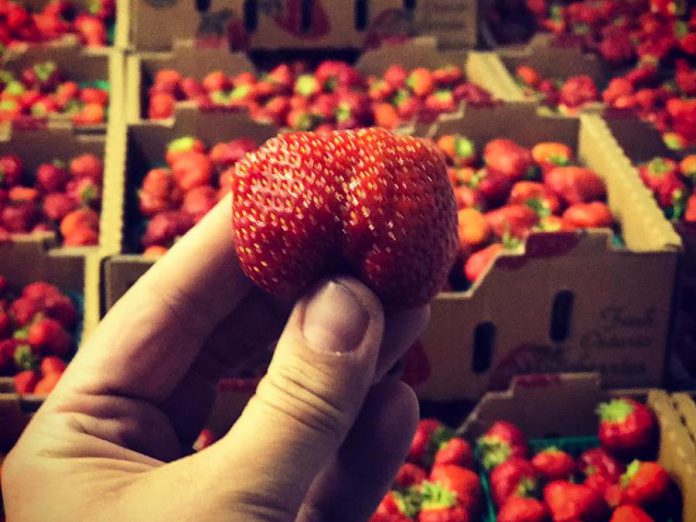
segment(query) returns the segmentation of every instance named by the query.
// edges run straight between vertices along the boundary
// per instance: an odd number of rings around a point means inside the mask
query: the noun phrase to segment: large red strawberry
[[[649,506],[666,499],[672,483],[671,478],[663,466],[656,462],[644,462],[635,460],[628,467],[618,484],[609,489],[606,494],[606,498],[610,505],[614,506],[621,505],[628,505]]]
[[[503,175],[512,181],[516,181],[521,179],[528,175],[533,167],[534,161],[530,150],[521,146],[512,140],[499,138],[492,140],[486,144],[483,153],[483,158],[487,167],[491,172]]]
[[[543,450],[535,455],[531,462],[534,467],[542,478],[550,481],[555,480],[566,480],[570,479],[575,469],[575,462],[572,456],[566,452],[554,447],[550,447]]]
[[[387,305],[412,306],[425,303],[442,288],[457,251],[457,226],[456,207],[443,156],[433,145],[415,138],[394,135],[382,129],[374,128],[321,134],[289,133],[272,139],[237,164],[233,188],[233,239],[242,268],[255,283],[269,292],[288,295],[296,294],[322,276],[341,271],[355,274],[374,290]]]
[[[526,458],[529,452],[529,448],[524,434],[520,428],[509,422],[505,421],[498,421],[492,425],[484,435],[477,440],[477,446],[480,453],[483,465],[486,469],[490,469],[504,462],[510,458],[515,457]]]
[[[610,451],[621,455],[636,456],[643,454],[654,443],[657,432],[657,424],[654,414],[647,406],[628,398],[612,400],[599,406],[597,411],[600,418],[599,437],[603,447]]]
[[[584,485],[563,481],[554,481],[546,486],[543,494],[544,500],[550,511],[554,522],[573,522],[577,521],[590,522],[598,522],[605,519],[607,512],[607,506],[601,495],[596,491]]]
[[[545,173],[544,180],[548,188],[555,193],[568,204],[580,203],[603,199],[606,193],[606,188],[604,182],[595,172],[588,168],[573,166],[567,166],[565,167],[556,167]]]
[[[513,496],[508,499],[499,511],[497,517],[497,522],[546,522],[548,519],[548,512],[543,503],[536,499],[517,496]]]
[[[584,452],[578,457],[577,464],[578,470],[586,476],[586,484],[597,487],[602,492],[609,486],[615,484],[619,479],[625,470],[625,466],[602,447],[589,449]]]
[[[531,496],[537,491],[539,484],[538,475],[535,469],[529,461],[521,458],[514,457],[507,460],[493,469],[490,477],[491,491],[495,504],[499,507],[503,506],[508,499],[513,496]]]
[[[456,496],[457,505],[464,507],[470,512],[476,511],[479,507],[481,494],[481,484],[477,473],[471,470],[454,465],[435,466],[428,480],[435,485],[441,486],[447,490],[453,492]]]

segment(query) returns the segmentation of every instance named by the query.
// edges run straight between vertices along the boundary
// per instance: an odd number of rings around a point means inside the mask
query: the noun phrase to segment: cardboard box
[[[696,405],[688,394],[670,394],[663,390],[646,388],[608,392],[601,388],[598,374],[562,374],[558,375],[542,375],[524,379],[517,379],[507,391],[487,393],[458,431],[463,436],[469,440],[474,440],[485,432],[488,427],[498,420],[508,420],[520,426],[529,438],[568,437],[595,435],[599,426],[595,410],[599,403],[618,396],[631,396],[645,401],[656,414],[660,430],[659,462],[666,468],[681,490],[683,497],[683,521],[696,520],[696,441],[694,427],[696,423]]]
[[[20,288],[32,282],[46,281],[71,294],[82,298],[83,302],[82,328],[78,346],[82,345],[95,329],[99,319],[100,284],[99,277],[99,252],[93,249],[81,249],[55,248],[54,238],[47,236],[41,239],[20,239],[10,242],[0,243],[0,274],[7,278],[12,287]],[[15,416],[16,412],[33,408],[41,402],[40,398],[29,395],[21,397],[15,393],[11,378],[0,378],[0,451],[6,433],[2,419],[9,415]]]
[[[231,76],[246,71],[257,71],[250,57],[244,53],[231,53],[222,48],[198,49],[189,43],[179,43],[168,53],[139,53],[130,56],[127,61],[127,121],[131,123],[147,118],[148,92],[157,72],[164,69],[175,69],[185,76],[190,76],[200,79],[212,71],[221,70]],[[422,66],[433,68],[444,65],[457,64],[463,68],[469,81],[484,87],[501,99],[508,99],[514,95],[501,91],[500,82],[504,75],[499,71],[491,71],[492,61],[485,56],[491,53],[481,53],[462,51],[453,51],[445,52],[438,49],[436,39],[421,37],[402,44],[388,46],[362,53],[355,64],[356,68],[365,75],[374,75],[381,76],[391,64],[401,64],[408,69]],[[184,106],[190,105],[194,102],[179,102]],[[509,88],[517,88],[514,84]]]
[[[100,80],[109,81],[110,96],[109,117],[121,113],[123,98],[124,77],[123,72],[123,53],[109,48],[94,49],[90,48],[83,48],[77,45],[33,46],[18,54],[12,54],[3,64],[1,68],[17,73],[38,63],[50,61],[55,62],[60,72],[68,79],[80,83]],[[59,125],[72,126],[70,117],[62,115],[50,115],[47,122],[52,125]],[[102,133],[106,131],[106,124],[99,125],[88,125],[76,127],[83,133]],[[32,127],[46,126],[38,120]]]
[[[684,253],[680,263],[677,280],[674,307],[674,322],[671,343],[673,357],[670,362],[670,375],[673,385],[681,387],[696,387],[696,302],[693,297],[696,293],[696,223],[679,222],[673,225],[681,239]],[[628,160],[635,166],[648,161],[657,156],[674,157],[674,153],[670,152],[664,144],[660,134],[650,123],[642,121],[635,117],[612,114],[605,116],[608,125]],[[645,191],[652,200],[652,193],[645,187]]]
[[[235,50],[284,49],[360,49],[376,46],[385,41],[401,40],[417,35],[437,37],[441,48],[456,49],[473,48],[477,41],[477,2],[470,0],[362,0],[354,3],[341,0],[267,0],[252,2],[241,0],[212,0],[208,2],[194,2],[187,0],[122,0],[118,4],[117,46],[138,51],[166,51],[172,49],[177,40],[195,41],[199,46],[221,45]]]
[[[572,146],[581,162],[599,173],[608,185],[608,203],[621,226],[625,249],[613,247],[610,231],[596,230],[566,234],[532,234],[527,241],[524,255],[499,257],[487,273],[466,293],[442,293],[432,304],[431,322],[422,339],[431,375],[417,390],[421,398],[432,400],[478,400],[488,389],[505,387],[515,374],[570,371],[600,371],[607,387],[658,386],[662,381],[670,323],[673,287],[680,240],[646,192],[604,123],[597,115],[584,115],[577,119],[540,118],[529,104],[510,104],[493,109],[466,110],[463,118],[443,122],[430,129],[431,137],[457,132],[472,138],[478,147],[496,137],[509,137],[528,147],[540,141],[556,140]]]

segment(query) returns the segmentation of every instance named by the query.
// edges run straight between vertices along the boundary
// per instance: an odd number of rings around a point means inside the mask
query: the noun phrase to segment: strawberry
[[[607,515],[607,506],[600,494],[587,486],[564,481],[553,481],[544,488],[543,497],[554,522],[572,522],[576,521],[591,522],[598,522],[604,520]]]
[[[33,393],[37,395],[48,395],[55,387],[58,382],[62,376],[62,373],[49,373],[49,374],[41,378],[36,384],[34,388]]]
[[[630,505],[625,505],[617,508],[612,515],[610,522],[654,522],[654,519],[638,506]]]
[[[233,165],[243,157],[246,153],[254,151],[258,145],[253,139],[247,138],[238,138],[229,142],[217,144],[210,150],[210,158],[216,167],[221,168],[226,168]]]
[[[692,193],[692,194],[687,201],[686,206],[686,210],[684,216],[684,220],[688,222],[696,222],[696,193]]]
[[[0,185],[9,188],[19,184],[22,176],[23,166],[22,160],[17,155],[6,155],[1,157],[0,158]]]
[[[36,203],[40,200],[40,195],[39,191],[35,189],[22,186],[16,186],[11,188],[8,192],[8,198],[9,202],[14,203]]]
[[[508,200],[508,204],[513,205],[525,205],[536,211],[540,217],[558,213],[561,208],[561,203],[558,197],[545,186],[541,183],[530,181],[518,181],[513,186]]]
[[[143,245],[146,247],[157,245],[170,247],[180,236],[183,236],[194,224],[193,218],[185,212],[179,211],[168,211],[157,214],[149,221],[144,235],[142,239]]]
[[[168,93],[175,96],[182,80],[181,74],[176,69],[161,69],[155,73],[154,81],[154,85],[157,86],[157,92]]]
[[[496,101],[488,91],[472,83],[465,83],[459,85],[453,89],[453,95],[456,101],[465,101],[469,106],[478,108],[483,107],[492,107],[496,105]]]
[[[458,233],[460,249],[464,252],[468,252],[471,248],[475,248],[480,246],[487,242],[491,233],[491,228],[486,218],[482,213],[473,208],[463,208],[457,212],[458,222]]]
[[[563,214],[563,220],[573,226],[579,228],[602,228],[611,227],[614,221],[612,213],[605,203],[596,201],[588,203],[577,203],[567,208]]]
[[[196,223],[216,205],[217,201],[217,192],[213,187],[207,186],[201,186],[193,189],[186,193],[182,205],[181,210],[191,215],[195,223]]]
[[[545,185],[569,205],[603,199],[606,194],[606,188],[602,179],[593,171],[583,167],[568,166],[564,167],[556,167],[547,172],[544,177]]]
[[[512,496],[506,501],[498,512],[496,520],[499,522],[547,522],[549,515],[547,510],[543,503],[536,499],[517,496]]]
[[[6,230],[11,233],[15,233],[20,234],[29,232],[37,222],[40,216],[36,207],[33,203],[17,203],[17,204],[5,206],[0,213],[0,225]]]
[[[559,480],[569,480],[575,470],[575,462],[572,456],[565,452],[554,447],[550,447],[543,450],[534,456],[531,462],[538,474],[544,479],[548,481]]]
[[[213,175],[213,165],[207,155],[199,152],[191,151],[180,155],[172,166],[172,174],[178,186],[185,192],[197,187],[209,184]]]
[[[98,17],[85,14],[81,14],[75,19],[74,24],[76,30],[83,44],[89,47],[101,47],[107,44],[108,36],[107,31],[103,22]]]
[[[351,91],[339,93],[338,102],[335,111],[336,120],[339,129],[348,129],[372,125],[372,118],[371,107],[369,99],[365,94]]]
[[[501,204],[508,199],[513,183],[511,179],[506,176],[484,168],[477,171],[470,182],[471,187],[477,190],[487,203],[493,206]]]
[[[474,471],[454,465],[435,466],[430,473],[429,481],[432,483],[454,493],[457,505],[464,507],[469,512],[474,512],[478,509],[481,499],[481,484],[478,476]]]
[[[465,185],[464,185],[454,187],[455,201],[459,210],[466,208],[484,209],[486,205],[483,197],[479,191]]]
[[[105,106],[108,104],[109,98],[108,92],[104,89],[96,88],[84,87],[80,92],[79,98],[82,103],[87,104],[95,104]]]
[[[414,93],[416,96],[425,97],[433,92],[435,85],[432,73],[429,69],[420,67],[412,70],[407,79],[406,83]]]
[[[435,453],[441,445],[453,437],[452,431],[443,424],[434,419],[424,419],[420,420],[412,440],[407,457],[407,461],[430,468]]]
[[[28,394],[33,393],[36,386],[40,379],[38,373],[32,370],[25,370],[18,373],[14,376],[14,385],[15,391],[19,394]]]
[[[393,64],[388,67],[385,71],[383,76],[383,80],[393,89],[401,89],[406,86],[406,82],[409,76],[408,71],[402,66],[397,64]]]
[[[193,136],[184,136],[171,141],[167,146],[165,157],[167,163],[171,168],[180,159],[191,152],[201,153],[205,153],[206,148],[201,140]]]
[[[15,370],[14,354],[17,344],[17,339],[2,339],[0,342],[0,375],[7,375],[13,373]]]
[[[40,371],[41,375],[45,377],[50,374],[55,373],[62,374],[65,370],[67,368],[67,364],[61,359],[57,357],[53,356],[46,356],[41,360],[40,367]]]
[[[692,96],[696,95],[696,70],[691,67],[686,60],[676,60],[676,69],[675,78],[677,85],[684,95],[688,96]]]
[[[645,184],[655,195],[659,203],[663,207],[669,207],[678,199],[685,195],[686,187],[679,174],[679,168],[677,162],[668,158],[656,157],[647,163],[640,166],[638,170],[641,178]]]
[[[578,457],[577,466],[578,470],[587,477],[599,476],[606,477],[609,483],[616,483],[624,472],[625,468],[623,464],[610,454],[602,447],[587,450]]]
[[[525,459],[513,457],[500,464],[493,469],[490,476],[491,493],[496,506],[500,507],[512,496],[531,496],[538,490],[538,474],[530,462]]]
[[[95,154],[86,153],[75,157],[70,161],[69,168],[70,173],[73,177],[80,178],[88,178],[92,180],[96,183],[101,183],[103,176],[103,163]]]
[[[43,352],[61,357],[66,357],[70,352],[72,345],[72,337],[64,330],[62,325],[58,321],[48,318],[44,318],[34,323],[29,327],[27,341],[33,347]]]
[[[67,247],[73,246],[71,247],[94,246],[99,244],[99,232],[91,228],[83,226],[71,232],[63,238],[63,245]]]
[[[696,182],[696,154],[691,154],[684,157],[679,164],[679,171],[683,177],[689,179],[693,182]]]
[[[477,448],[481,455],[481,460],[485,469],[489,470],[513,457],[524,458],[528,456],[529,450],[525,436],[521,429],[509,422],[505,421],[498,421],[491,426],[484,435],[477,440]]]
[[[64,190],[70,176],[70,173],[60,165],[54,162],[55,163],[44,163],[38,166],[36,174],[36,181],[39,188],[46,192],[59,192]]]
[[[457,134],[441,136],[437,141],[437,146],[445,155],[449,163],[457,167],[470,167],[475,165],[477,161],[476,149],[474,143],[466,137]]]
[[[157,245],[153,245],[144,249],[143,254],[142,252],[143,257],[156,259],[162,257],[168,251],[167,247]]]
[[[655,504],[666,498],[672,483],[669,475],[662,465],[655,462],[642,462],[635,459],[629,466],[617,485],[612,487],[607,493],[607,498],[611,506],[626,505],[635,505],[643,507]]]
[[[387,129],[395,129],[400,123],[400,117],[393,105],[387,103],[377,103],[373,105],[373,110],[375,125]]]
[[[570,147],[560,142],[542,142],[535,145],[531,150],[533,159],[542,169],[547,170],[557,166],[568,166],[573,159],[574,155]]]
[[[329,134],[291,133],[273,139],[237,164],[234,186],[233,238],[243,271],[259,286],[272,293],[295,294],[336,266],[349,267],[387,303],[409,306],[428,301],[442,286],[456,254],[456,209],[443,158],[433,145],[415,138],[395,136],[381,129],[364,129],[355,131],[337,131]],[[285,252],[281,259],[271,255],[268,244]],[[269,173],[275,178],[273,194],[268,193]],[[350,185],[352,197],[344,198],[341,191]],[[312,165],[313,176],[310,181],[305,165]],[[337,248],[342,254],[340,259],[330,257]],[[281,225],[275,218],[281,211],[284,218]],[[273,196],[273,207],[268,206],[268,196]],[[383,219],[389,215],[389,227]]]
[[[149,98],[147,117],[151,119],[166,119],[172,117],[174,114],[176,98],[170,94],[164,93],[158,93]]]
[[[499,243],[495,243],[474,253],[467,259],[464,268],[464,275],[470,283],[476,282],[493,263],[498,254],[504,250],[504,246]]]
[[[599,437],[603,447],[613,453],[634,456],[641,454],[650,449],[655,442],[657,434],[657,424],[655,416],[648,407],[631,399],[623,398],[600,404],[597,411],[600,418]]]
[[[410,515],[414,515],[420,507],[412,502],[411,491],[403,493],[393,491],[389,491],[382,499],[376,510],[375,515],[381,518],[371,518],[370,521],[374,520],[401,522],[402,520],[411,521],[414,520],[405,514],[407,511]],[[421,499],[417,499],[418,504]]]
[[[613,66],[617,66],[631,62],[635,56],[634,48],[629,35],[620,28],[610,28],[612,31],[605,31],[604,37],[599,44],[598,50],[603,59]]]
[[[421,467],[412,463],[406,462],[400,468],[394,480],[394,486],[400,489],[407,489],[413,486],[421,485],[420,484],[427,479],[427,472]]]
[[[305,108],[291,109],[287,116],[287,126],[294,130],[301,130],[308,131],[316,128],[320,121],[320,117],[309,110]]]
[[[87,228],[87,229],[98,230],[99,226],[99,215],[93,210],[89,208],[81,208],[70,213],[63,218],[60,224],[60,232],[64,237],[68,237],[78,229]]]
[[[365,80],[361,73],[347,63],[338,61],[327,60],[321,63],[315,70],[315,77],[325,91],[332,92],[342,89],[359,89],[363,88],[365,84]]]
[[[578,108],[585,104],[599,100],[599,93],[593,80],[589,76],[583,75],[568,78],[561,87],[560,92],[560,103],[571,108]]]
[[[515,74],[518,80],[523,84],[529,87],[535,88],[541,83],[542,78],[538,71],[532,67],[528,65],[521,65],[516,68]]]
[[[70,182],[67,187],[66,191],[70,198],[82,205],[98,208],[101,200],[101,187],[91,179],[87,178],[81,178]]]
[[[533,160],[531,152],[526,148],[509,139],[495,139],[488,142],[484,148],[483,159],[489,171],[493,173],[502,175],[513,181],[517,181],[528,175],[533,168]]]
[[[485,218],[493,234],[499,238],[524,238],[537,223],[539,218],[537,214],[530,206],[515,204],[504,206],[486,213]]]
[[[434,457],[434,466],[439,466],[451,464],[470,469],[474,469],[474,461],[473,450],[468,442],[458,437],[454,437],[446,442],[441,444]]]

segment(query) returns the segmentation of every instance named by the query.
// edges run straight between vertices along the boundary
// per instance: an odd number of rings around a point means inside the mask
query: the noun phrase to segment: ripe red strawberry
[[[199,152],[191,151],[177,157],[176,163],[172,164],[172,173],[175,180],[182,191],[186,192],[197,187],[210,184],[213,174],[213,165],[207,155]]]
[[[49,374],[41,378],[36,384],[34,388],[33,393],[37,395],[47,395],[52,392],[55,387],[62,376],[62,373],[49,373]]]
[[[606,477],[610,483],[616,483],[624,472],[625,468],[623,464],[605,450],[604,448],[599,447],[587,450],[581,454],[578,458],[577,466],[579,471],[589,478],[596,475]]]
[[[84,45],[91,47],[101,47],[107,44],[108,37],[106,27],[101,19],[95,16],[85,14],[81,14],[74,20],[74,25]]]
[[[279,294],[295,294],[328,272],[349,267],[387,303],[408,306],[426,302],[441,289],[457,250],[457,227],[455,202],[448,180],[443,157],[432,144],[413,138],[395,136],[381,129],[364,129],[356,131],[339,131],[327,134],[291,133],[273,139],[237,164],[234,186],[233,237],[242,268],[249,277],[265,290]],[[270,244],[273,252],[283,251],[283,257],[271,256]],[[341,195],[349,185],[351,197]],[[305,165],[312,165],[310,179]]]
[[[67,186],[66,191],[70,198],[82,205],[98,208],[101,200],[101,187],[90,178],[73,179]]]
[[[28,394],[33,393],[36,386],[40,379],[38,373],[32,370],[25,370],[18,373],[13,377],[15,390],[19,394]]]
[[[454,437],[446,442],[441,444],[434,457],[434,466],[437,466],[450,464],[459,466],[470,469],[474,469],[474,462],[473,451],[469,443],[463,439],[458,437]]]
[[[76,230],[85,228],[87,229],[98,230],[99,226],[99,215],[93,210],[89,208],[80,208],[68,214],[61,220],[60,227],[61,234],[65,237],[72,235]]]
[[[535,162],[544,170],[548,170],[557,166],[567,166],[572,160],[574,156],[573,151],[565,144],[557,142],[543,142],[535,145],[532,149],[532,156]]]
[[[534,162],[530,150],[517,144],[513,140],[499,138],[489,141],[484,148],[483,159],[488,169],[493,173],[502,175],[508,178],[512,181],[517,181],[528,175],[533,167]]]
[[[477,440],[477,448],[481,455],[481,459],[485,468],[489,470],[513,457],[524,458],[528,456],[529,450],[525,435],[520,428],[509,422],[505,421],[498,421],[492,425],[484,435]]]
[[[384,81],[393,89],[400,89],[405,87],[408,76],[408,72],[402,65],[395,64],[388,67],[385,72],[383,76]]]
[[[549,518],[549,514],[543,503],[536,499],[517,496],[513,496],[506,501],[498,512],[496,522],[547,522]]]
[[[201,140],[193,136],[184,136],[171,141],[167,146],[165,157],[167,164],[171,167],[181,158],[185,156],[190,152],[203,153],[206,151],[206,147]]]
[[[38,166],[36,176],[37,185],[45,192],[58,192],[64,190],[65,187],[70,177],[70,173],[63,167],[55,163],[45,163]]]
[[[254,151],[258,146],[256,142],[250,138],[238,138],[226,143],[220,143],[214,146],[210,152],[210,159],[218,169],[223,169],[232,166],[238,161],[242,159],[246,153]]]
[[[167,92],[173,94],[175,94],[182,79],[181,73],[174,69],[161,69],[155,73],[154,84],[157,85],[160,92]]]
[[[505,175],[486,169],[479,169],[471,181],[471,187],[477,189],[486,202],[493,206],[501,204],[509,197],[513,181]]]
[[[593,171],[587,168],[571,166],[553,168],[545,174],[544,179],[546,186],[555,193],[568,204],[580,203],[603,199],[606,194],[606,189],[603,180]]]
[[[50,374],[55,373],[62,374],[65,370],[67,368],[67,364],[61,359],[57,357],[48,355],[44,357],[41,361],[40,366],[40,371],[41,375],[45,377]]]
[[[446,65],[433,70],[432,75],[435,82],[438,87],[452,87],[461,82],[464,81],[464,74],[461,68],[456,65]]]
[[[501,507],[511,496],[533,496],[538,489],[539,485],[539,478],[535,469],[528,460],[521,458],[513,457],[495,467],[491,473],[490,478],[491,493],[496,506]]]
[[[684,215],[684,220],[688,222],[696,222],[696,193],[692,193],[692,194],[687,201],[685,214]]]
[[[464,275],[470,283],[476,282],[491,265],[496,257],[504,250],[504,246],[500,243],[494,243],[472,254],[466,261],[464,268]]]
[[[442,423],[435,419],[421,419],[418,424],[411,443],[407,457],[407,461],[426,467],[430,467],[435,453],[443,443],[449,440],[453,437],[452,431]]]
[[[529,206],[516,204],[514,205],[507,205],[497,209],[487,212],[485,217],[493,233],[500,238],[522,238],[526,236],[537,223],[539,218],[538,214]]]
[[[37,222],[40,216],[36,205],[32,203],[19,203],[6,206],[0,212],[0,225],[9,232],[18,234],[29,233]]]
[[[679,168],[677,162],[668,158],[656,157],[646,164],[639,166],[639,173],[644,183],[656,196],[661,206],[668,207],[673,204],[675,193],[680,196],[685,193],[686,187],[679,174]]]
[[[55,320],[48,318],[44,318],[34,323],[29,327],[27,341],[31,346],[37,348],[43,352],[61,357],[66,357],[70,352],[72,345],[72,338],[63,328],[62,324]]]
[[[599,93],[596,85],[591,77],[584,75],[570,77],[566,80],[560,90],[560,102],[565,105],[572,108],[580,107],[587,103],[599,100]]]
[[[0,157],[0,186],[10,188],[16,185],[20,182],[22,176],[23,166],[22,160],[17,155],[7,155]]]
[[[635,505],[643,507],[652,505],[666,499],[672,483],[671,478],[663,466],[656,462],[645,462],[634,460],[627,468],[619,483],[608,490],[606,495],[609,504],[613,506],[624,505]]]
[[[460,135],[454,134],[441,136],[437,141],[438,146],[451,164],[457,167],[474,166],[477,160],[476,148],[474,143],[469,139]]]
[[[217,201],[217,192],[212,186],[201,186],[193,189],[186,193],[182,205],[181,210],[191,215],[195,223],[196,223],[216,205]]]
[[[614,221],[612,213],[605,203],[595,201],[588,203],[578,203],[569,207],[563,214],[563,219],[568,223],[577,228],[596,228],[611,227]]]
[[[407,462],[402,465],[397,474],[394,481],[394,485],[398,488],[403,489],[407,489],[413,486],[419,485],[427,479],[427,472],[421,467],[412,463]]]
[[[339,129],[348,129],[372,125],[372,116],[370,100],[365,94],[352,91],[340,92],[335,112],[337,124]]]
[[[590,522],[601,522],[607,515],[607,506],[600,494],[587,486],[564,481],[555,481],[545,486],[543,494],[544,500],[550,512],[554,522],[573,522],[577,521]]]
[[[101,183],[103,176],[103,164],[101,160],[93,154],[85,153],[74,158],[70,161],[69,168],[70,173],[73,177],[80,178],[88,178],[92,180],[96,183]]]
[[[538,86],[542,79],[542,78],[538,71],[532,67],[528,65],[520,65],[515,72],[517,78],[526,86],[534,88]]]
[[[435,85],[432,73],[429,69],[420,67],[412,70],[407,79],[406,83],[417,96],[421,97],[425,97],[433,92]]]
[[[155,215],[149,222],[145,233],[142,240],[144,246],[147,247],[155,245],[165,246],[170,247],[177,238],[184,235],[194,224],[193,218],[185,212],[179,211],[169,211]]]
[[[12,373],[15,371],[14,354],[18,340],[12,339],[2,339],[0,342],[0,375],[7,375]]]
[[[610,522],[654,522],[654,519],[638,506],[630,505],[625,505],[617,508],[612,515]]]
[[[654,444],[657,433],[657,423],[653,412],[646,406],[631,399],[625,398],[613,400],[607,403],[600,404],[597,411],[600,418],[599,437],[603,447],[613,453],[630,456],[636,456],[642,454]]]
[[[535,211],[541,217],[558,213],[561,207],[561,203],[558,197],[553,193],[542,183],[530,181],[518,181],[513,186],[508,201],[509,205],[524,205],[529,207]]]
[[[550,447],[543,450],[534,456],[531,463],[542,478],[548,481],[559,480],[569,480],[575,470],[575,462],[572,456],[566,452],[554,447]]]
[[[11,188],[8,192],[8,198],[9,202],[14,203],[37,203],[40,198],[40,194],[38,190],[32,188],[21,186],[16,186]]]
[[[478,509],[481,499],[481,485],[479,477],[474,471],[454,465],[446,465],[442,466],[437,466],[432,469],[429,479],[430,482],[454,493],[457,505],[463,507],[469,512],[474,512]]]
[[[457,212],[458,220],[458,235],[460,248],[463,253],[467,253],[476,248],[485,244],[490,239],[491,230],[485,216],[480,212],[473,208],[463,208]]]
[[[174,113],[176,101],[176,98],[170,94],[163,93],[159,93],[150,97],[148,107],[148,118],[153,119],[166,119],[172,117]]]

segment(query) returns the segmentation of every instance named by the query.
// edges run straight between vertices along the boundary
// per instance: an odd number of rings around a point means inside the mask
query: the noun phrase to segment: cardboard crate
[[[289,49],[346,48],[361,49],[375,46],[386,40],[401,40],[416,35],[434,36],[438,39],[440,47],[451,49],[473,48],[477,41],[477,2],[472,0],[360,0],[356,2],[346,2],[342,0],[257,0],[212,0],[208,2],[196,2],[192,0],[120,0],[118,6],[117,46],[141,52],[171,50],[178,40],[192,41],[201,46],[220,45],[234,49]]]
[[[55,248],[55,244],[50,236],[42,239],[20,239],[10,242],[0,243],[0,274],[6,277],[12,287],[19,288],[36,281],[46,281],[71,294],[82,298],[83,302],[81,336],[77,341],[79,346],[91,335],[99,321],[100,286],[99,275],[99,252],[92,249],[81,249]],[[39,403],[40,399],[30,395],[21,397],[14,393],[12,378],[0,378],[0,418],[7,414],[5,409],[8,404],[15,402],[34,404]]]
[[[469,440],[474,440],[484,433],[497,420],[507,420],[519,425],[529,438],[568,437],[595,435],[598,429],[598,422],[595,410],[598,404],[613,397],[630,396],[645,401],[656,414],[660,430],[660,440],[658,461],[664,466],[681,490],[683,497],[683,518],[684,522],[696,520],[696,408],[691,396],[684,393],[670,394],[664,390],[645,388],[615,391],[602,390],[598,374],[562,374],[558,375],[540,375],[533,378],[517,379],[507,391],[487,393],[458,431],[463,436]]]
[[[670,322],[673,287],[680,240],[645,190],[603,122],[596,114],[573,119],[544,118],[536,115],[533,105],[510,104],[493,109],[467,110],[463,117],[438,124],[430,130],[431,137],[458,132],[471,138],[480,149],[487,140],[506,136],[528,147],[548,139],[565,143],[575,150],[581,163],[597,171],[608,186],[608,203],[621,226],[626,249],[612,247],[612,235],[606,229],[571,233],[532,234],[526,241],[525,254],[499,257],[487,273],[467,292],[441,294],[433,303],[430,324],[422,339],[431,375],[417,390],[421,398],[433,400],[476,400],[491,388],[505,387],[515,374],[569,371],[601,371],[605,383],[610,387],[657,386],[662,382]]]
[[[696,387],[696,302],[693,297],[696,293],[696,223],[679,222],[674,224],[674,228],[681,238],[684,254],[679,267],[674,309],[675,313],[673,333],[671,342],[673,358],[670,362],[670,376],[674,381],[673,385]],[[634,117],[608,114],[605,119],[623,152],[634,167],[657,156],[676,157],[665,146],[660,134],[651,124]],[[648,188],[644,188],[649,198],[654,198]]]
[[[74,128],[68,128],[58,125],[51,125],[47,128],[35,129],[13,129],[10,134],[0,138],[0,155],[11,154],[16,154],[20,156],[27,171],[34,172],[40,164],[51,162],[56,159],[63,160],[68,160],[82,153],[91,153],[101,158],[104,163],[104,184],[102,192],[102,220],[105,214],[104,207],[109,205],[111,196],[107,187],[107,179],[119,176],[120,172],[112,172],[117,166],[113,159],[119,157],[119,147],[118,132],[114,129],[110,128],[106,135],[100,134],[82,134]],[[100,232],[100,246],[108,248],[107,234]],[[96,252],[98,247],[84,247],[77,249],[69,249],[74,251]],[[33,235],[29,235],[24,238],[30,241]]]
[[[206,74],[219,69],[231,76],[246,71],[257,72],[253,63],[246,53],[231,53],[222,48],[198,49],[189,44],[183,43],[175,46],[172,51],[164,53],[140,53],[129,56],[126,64],[127,70],[127,121],[131,123],[147,118],[147,99],[149,89],[157,72],[164,69],[175,69],[183,75],[202,79]],[[500,87],[503,76],[500,71],[492,70],[492,63],[485,53],[458,51],[443,52],[437,48],[437,42],[432,38],[421,37],[405,43],[366,51],[360,55],[355,65],[358,70],[364,74],[381,76],[391,64],[400,64],[407,68],[413,68],[422,66],[433,68],[440,66],[454,64],[460,65],[470,81],[487,89],[502,100],[513,97]],[[186,101],[178,104],[186,106],[194,103]]]
[[[117,116],[121,114],[123,105],[123,92],[125,84],[124,73],[124,53],[110,48],[85,48],[75,45],[64,46],[36,46],[30,47],[18,54],[8,55],[8,59],[3,63],[2,68],[17,73],[38,63],[49,61],[55,62],[59,70],[68,79],[79,83],[100,80],[104,80],[109,82],[110,103],[107,117]],[[30,127],[40,127],[50,125],[57,125],[72,126],[70,118],[62,115],[51,115],[46,123],[38,121]],[[79,131],[83,133],[104,133],[107,129],[107,124],[78,126]]]

